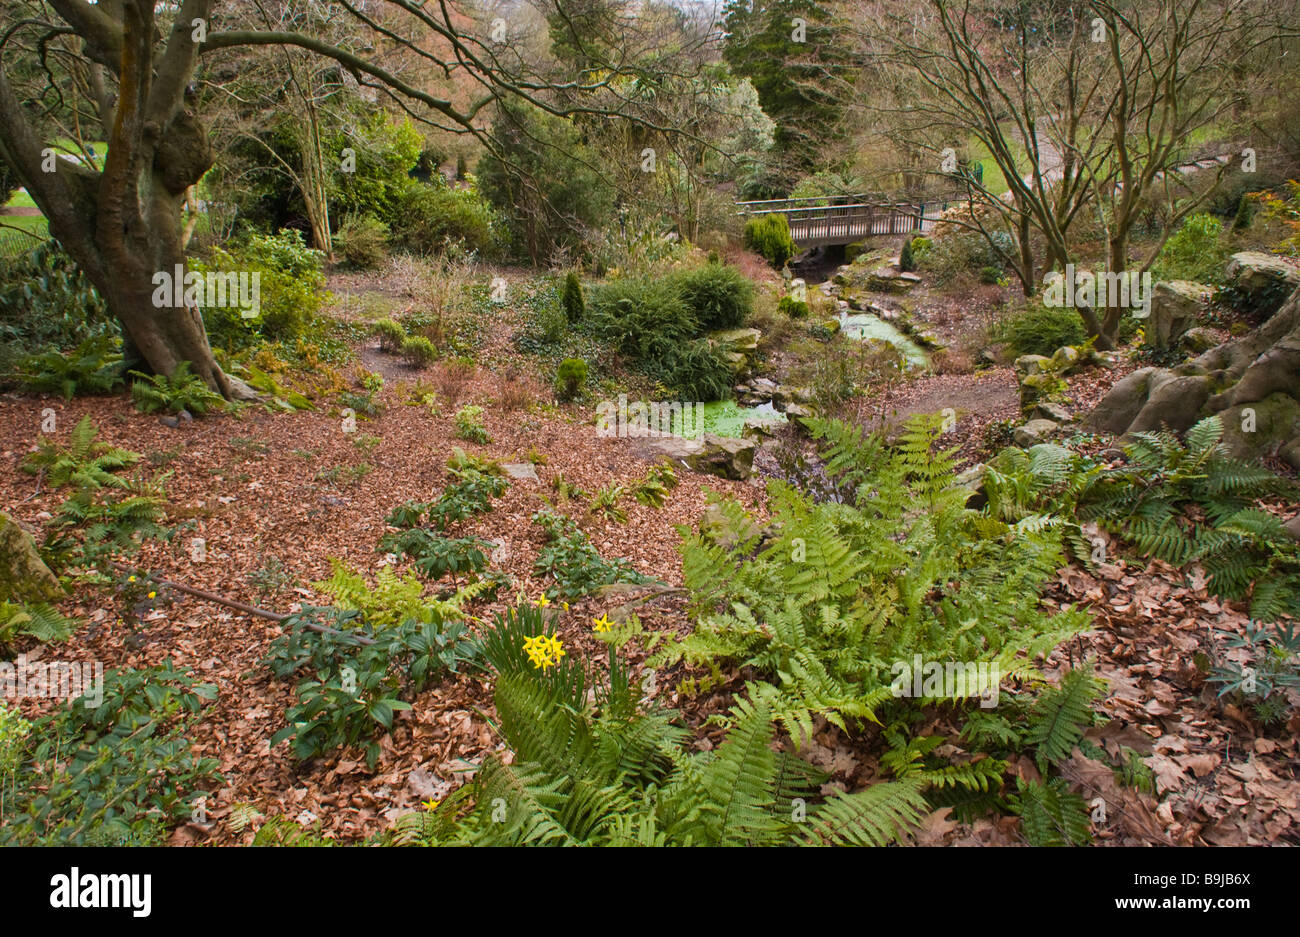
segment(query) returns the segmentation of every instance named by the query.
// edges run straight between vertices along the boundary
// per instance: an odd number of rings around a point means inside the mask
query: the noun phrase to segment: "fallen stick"
[[[209,592],[164,579],[154,579],[158,584],[188,595],[228,607],[256,616],[279,622],[287,620],[291,615],[277,613]],[[304,627],[317,632],[347,638],[365,647],[376,643],[373,639],[363,636],[342,631],[312,622],[307,622]],[[131,572],[126,568],[114,563],[113,567],[122,572]]]

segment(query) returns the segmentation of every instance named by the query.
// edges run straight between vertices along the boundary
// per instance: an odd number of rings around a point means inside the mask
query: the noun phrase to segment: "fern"
[[[183,361],[176,367],[171,375],[147,375],[135,370],[128,372],[136,379],[131,388],[132,398],[138,410],[147,413],[166,411],[177,413],[184,411],[203,417],[210,410],[223,408],[224,402],[221,396],[209,389],[202,379],[192,373],[190,361]]]
[[[1079,610],[1053,615],[1040,605],[1039,592],[1063,561],[1060,523],[1040,517],[1013,524],[967,508],[968,491],[956,483],[952,451],[935,451],[942,423],[929,417],[912,420],[893,449],[835,421],[811,421],[814,433],[828,443],[827,469],[853,481],[857,494],[855,504],[813,503],[807,495],[778,481],[768,484],[770,522],[766,531],[734,501],[718,504],[699,533],[683,530],[683,579],[693,596],[694,633],[665,647],[653,663],[715,664],[722,661],[752,667],[770,683],[750,683],[750,697],[767,705],[797,742],[810,732],[814,716],[821,715],[842,728],[875,718],[877,708],[891,696],[893,665],[918,653],[930,661],[983,662],[1004,677],[1025,670],[1033,656],[1046,652],[1087,623]]]
[[[1029,782],[1017,777],[1018,794],[1012,795],[1012,808],[1020,815],[1025,839],[1034,846],[1086,845],[1091,839],[1089,817],[1083,797],[1069,790],[1065,781],[1059,777],[1044,781]]]
[[[1071,669],[1063,675],[1059,686],[1041,694],[1034,707],[1030,724],[1024,736],[1026,744],[1037,746],[1037,759],[1040,770],[1046,770],[1047,764],[1056,765],[1070,758],[1074,748],[1082,738],[1085,730],[1093,721],[1092,703],[1101,695],[1101,688],[1089,668]]]
[[[773,713],[764,702],[739,699],[730,714],[731,728],[722,744],[709,753],[683,750],[690,735],[669,711],[639,708],[634,697],[619,691],[627,683],[601,677],[568,657],[558,667],[535,669],[523,649],[524,640],[547,634],[545,622],[537,608],[519,608],[499,616],[482,641],[483,656],[496,672],[494,699],[499,717],[496,727],[514,754],[512,764],[490,757],[472,783],[438,807],[431,816],[405,820],[393,834],[403,841],[513,845],[692,845],[885,844],[901,838],[920,818],[924,805],[920,781],[889,782],[819,804],[816,791],[824,776],[816,768],[774,748]]]
[[[103,487],[126,488],[127,480],[113,473],[138,463],[141,455],[97,440],[98,431],[90,417],[86,414],[71,431],[68,448],[63,448],[44,437],[38,438],[38,450],[24,460],[22,467],[29,475],[44,472],[46,481],[54,488],[70,484],[79,489],[95,489]]]
[[[44,643],[68,640],[76,629],[76,623],[60,614],[57,609],[45,603],[24,604],[0,600],[0,647],[9,646],[17,636],[31,636]]]

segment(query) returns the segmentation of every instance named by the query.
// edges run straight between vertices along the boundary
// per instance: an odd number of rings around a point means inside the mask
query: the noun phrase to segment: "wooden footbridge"
[[[737,202],[738,213],[745,217],[779,214],[786,215],[793,241],[801,248],[848,244],[869,237],[923,233],[931,228],[939,213],[955,199],[926,202],[897,202],[875,201],[865,196],[816,197]]]

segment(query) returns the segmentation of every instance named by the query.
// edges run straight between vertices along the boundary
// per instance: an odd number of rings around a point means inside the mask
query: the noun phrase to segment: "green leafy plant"
[[[601,556],[584,532],[569,518],[545,508],[531,516],[533,521],[542,527],[548,539],[538,553],[533,570],[540,578],[554,582],[545,591],[550,598],[574,599],[595,591],[601,586],[620,582],[647,583],[656,581],[638,573],[623,560],[607,560]]]
[[[1083,798],[1070,790],[1063,778],[1055,777],[1045,780],[1028,781],[1017,776],[1017,792],[1011,796],[1012,809],[1021,817],[1023,834],[1031,846],[1050,846],[1085,845],[1091,840],[1088,812]]]
[[[129,372],[135,379],[131,389],[133,402],[138,410],[145,413],[164,411],[175,413],[186,411],[197,416],[204,416],[211,410],[220,410],[226,405],[221,396],[209,389],[202,379],[192,373],[189,362],[181,362],[170,375],[147,375],[134,370]]]
[[[670,463],[663,463],[652,468],[645,479],[635,485],[632,490],[633,495],[638,502],[654,508],[662,507],[669,494],[679,483],[675,471]]]
[[[626,511],[618,503],[628,491],[622,486],[612,483],[598,490],[592,497],[589,510],[592,514],[602,516],[617,523],[625,523],[628,518]]]
[[[793,319],[803,319],[808,317],[810,313],[808,302],[797,300],[790,296],[785,296],[778,302],[778,311],[783,314]]]
[[[31,636],[42,642],[66,641],[76,629],[76,622],[65,617],[54,607],[46,603],[20,603],[0,600],[0,650],[7,650],[18,636]]]
[[[300,759],[316,757],[343,746],[360,746],[372,770],[380,754],[378,735],[392,730],[395,712],[410,709],[409,697],[477,653],[461,621],[407,619],[378,628],[356,610],[307,606],[284,621],[285,634],[273,643],[264,662],[279,679],[296,677],[295,702],[285,713],[287,725],[273,735],[271,746],[290,739],[294,756]]]
[[[71,353],[65,354],[52,350],[24,359],[18,368],[22,384],[28,389],[37,392],[58,392],[67,400],[78,394],[108,394],[121,385],[123,380],[121,370],[122,359],[116,339],[110,336],[100,336],[84,340]]]
[[[216,698],[216,687],[197,682],[184,668],[175,668],[169,663],[140,670],[112,669],[103,674],[102,700],[76,699],[32,724],[30,733],[10,744],[18,747],[4,796],[4,821],[0,825],[0,845],[96,845],[159,844],[166,827],[189,816],[192,802],[220,780],[215,759],[193,757],[189,736],[206,703]]]
[[[471,405],[462,408],[455,413],[453,421],[457,438],[482,444],[491,443],[491,436],[482,424],[481,419],[483,408],[478,406]]]
[[[726,661],[751,668],[764,679],[748,684],[751,698],[767,705],[796,741],[811,734],[815,713],[846,729],[851,721],[875,720],[878,707],[892,696],[892,664],[921,655],[927,660],[980,663],[1004,677],[1026,671],[1031,660],[1086,625],[1087,614],[1076,610],[1053,614],[1039,603],[1039,593],[1063,561],[1059,524],[1041,515],[1010,524],[965,507],[969,492],[955,484],[954,450],[936,450],[942,424],[938,417],[915,417],[889,450],[878,438],[833,420],[809,420],[813,434],[826,446],[826,472],[854,493],[850,503],[817,502],[780,481],[768,484],[772,524],[766,530],[737,503],[724,500],[717,505],[717,521],[698,534],[682,528],[683,574],[697,618],[694,632],[662,652],[665,664],[683,657],[692,664]]]
[[[773,749],[774,731],[767,708],[740,700],[732,710],[727,738],[712,752],[686,752],[689,733],[676,724],[673,712],[638,707],[638,688],[611,648],[608,679],[568,657],[536,608],[520,608],[499,616],[484,642],[484,656],[496,673],[493,695],[499,730],[515,756],[509,765],[495,755],[488,756],[473,781],[427,815],[397,829],[405,840],[505,845],[642,845],[753,846],[795,844],[883,845],[900,839],[920,818],[924,803],[917,781],[886,782],[852,794],[837,793],[819,804],[816,790],[822,776],[814,767]]]
[[[1216,283],[1222,279],[1227,252],[1221,241],[1222,222],[1214,216],[1206,213],[1196,213],[1186,218],[1176,232],[1165,242],[1153,267],[1153,276],[1162,279],[1187,280],[1205,283]]]
[[[97,440],[98,432],[90,416],[86,415],[76,425],[70,434],[68,447],[64,449],[43,436],[38,438],[38,449],[24,460],[22,467],[29,474],[43,474],[47,484],[55,488],[70,484],[79,489],[95,489],[103,487],[126,488],[127,480],[114,473],[140,462],[140,454]]]
[[[775,269],[781,269],[790,258],[795,255],[797,248],[791,236],[787,217],[783,214],[777,213],[749,219],[746,223],[743,234],[745,247],[759,254],[769,261]]]
[[[1284,725],[1292,711],[1287,690],[1300,686],[1300,636],[1296,635],[1293,623],[1275,623],[1272,632],[1251,622],[1247,626],[1245,636],[1234,636],[1227,641],[1228,648],[1247,648],[1253,655],[1251,665],[1245,666],[1230,660],[1215,666],[1207,681],[1220,686],[1219,697],[1231,694],[1240,703],[1248,700],[1257,718],[1266,726]]]
[[[573,358],[562,361],[557,370],[555,384],[556,393],[559,399],[566,401],[577,399],[583,394],[588,374],[588,367],[585,361]]]

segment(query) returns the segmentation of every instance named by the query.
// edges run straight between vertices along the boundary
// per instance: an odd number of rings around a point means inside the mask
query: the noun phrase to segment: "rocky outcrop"
[[[63,595],[63,590],[55,576],[41,558],[32,537],[8,514],[0,512],[0,601],[35,602],[53,601]]]
[[[756,328],[738,328],[734,329],[711,332],[707,337],[710,343],[721,351],[722,355],[732,368],[734,374],[743,374],[749,369],[757,355],[757,346],[762,333]]]
[[[665,456],[697,472],[734,480],[747,480],[752,473],[757,444],[756,440],[716,436],[707,432],[700,440],[669,436],[638,439],[636,445],[642,457],[657,458]]]
[[[1173,347],[1188,330],[1194,327],[1207,310],[1209,299],[1209,288],[1202,284],[1185,281],[1163,281],[1157,283],[1152,290],[1150,313],[1144,329],[1144,344],[1149,347],[1162,349]]]
[[[1184,431],[1206,416],[1219,414],[1225,423],[1225,440],[1236,457],[1247,458],[1276,453],[1300,468],[1300,425],[1295,418],[1300,397],[1300,289],[1295,290],[1273,317],[1242,337],[1217,346],[1175,369],[1141,367],[1116,384],[1090,415],[1086,422],[1091,429],[1124,436],[1163,428]]]
[[[1048,419],[1035,418],[1016,428],[1013,432],[1013,438],[1016,445],[1022,448],[1027,448],[1046,441],[1049,436],[1059,428],[1058,423]]]
[[[1266,301],[1269,294],[1285,296],[1300,287],[1300,267],[1276,255],[1255,251],[1246,251],[1233,254],[1230,258],[1226,269],[1228,284],[1240,294],[1247,303],[1260,303]]]

